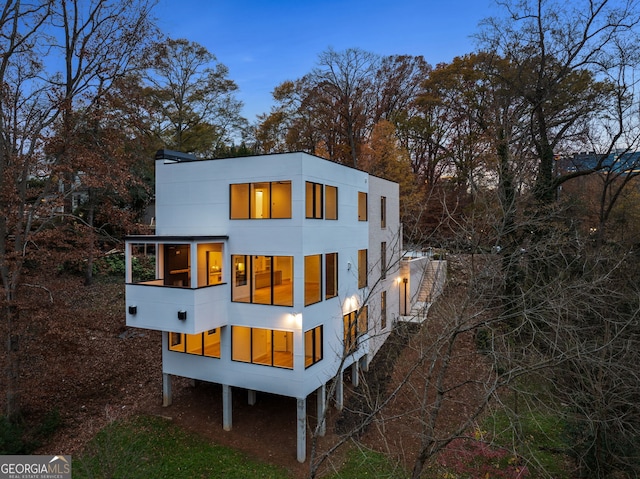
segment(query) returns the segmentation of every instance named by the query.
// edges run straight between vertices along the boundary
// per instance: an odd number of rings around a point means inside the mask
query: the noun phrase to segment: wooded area
[[[440,305],[448,320],[438,326],[438,342],[426,345],[414,336],[410,344],[420,353],[405,382],[419,374],[426,385],[413,416],[422,443],[414,455],[412,478],[420,478],[426,463],[456,439],[467,435],[477,417],[500,405],[510,413],[514,451],[527,447],[519,423],[524,411],[545,409],[565,421],[571,446],[566,452],[582,477],[638,477],[640,473],[640,254],[640,183],[640,98],[637,91],[640,60],[640,5],[637,0],[498,0],[503,16],[485,20],[477,33],[478,49],[444,64],[430,65],[427,56],[382,56],[356,48],[319,53],[316,67],[303,77],[273,86],[274,107],[252,123],[244,118],[232,74],[211,52],[187,39],[165,38],[154,24],[152,0],[7,0],[0,11],[0,260],[2,323],[6,372],[2,379],[4,415],[10,421],[20,418],[21,337],[26,329],[24,290],[38,289],[46,296],[56,273],[83,273],[87,285],[92,282],[96,259],[121,246],[123,235],[147,232],[143,214],[153,197],[153,155],[163,147],[209,158],[302,150],[400,183],[404,243],[407,248],[436,247],[465,257],[465,274],[456,304]],[[469,382],[475,383],[478,400],[459,427],[443,431],[437,422],[441,406]],[[449,362],[465,360],[456,356],[458,341],[473,339],[487,368],[485,376],[452,382],[447,375]],[[394,398],[389,394],[364,416],[370,424],[384,420],[384,405]]]

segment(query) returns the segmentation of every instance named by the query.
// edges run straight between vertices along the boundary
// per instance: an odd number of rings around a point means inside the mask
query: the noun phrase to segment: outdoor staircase
[[[412,303],[410,314],[411,322],[422,322],[426,317],[430,307],[437,297],[441,294],[444,287],[444,276],[446,273],[446,261],[429,261],[423,272],[420,282],[420,286],[416,295],[416,299]]]

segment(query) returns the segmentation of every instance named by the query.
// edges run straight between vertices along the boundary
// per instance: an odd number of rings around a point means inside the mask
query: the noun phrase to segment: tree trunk
[[[7,385],[6,398],[6,416],[9,421],[15,421],[19,418],[21,409],[20,370],[19,343],[20,337],[18,329],[19,310],[15,304],[15,295],[10,293],[7,306],[4,308],[6,313],[6,359],[7,363],[6,368]]]

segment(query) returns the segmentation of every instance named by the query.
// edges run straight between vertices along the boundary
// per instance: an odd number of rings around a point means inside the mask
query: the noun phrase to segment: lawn
[[[82,455],[73,459],[73,477],[78,479],[109,478],[146,479],[150,478],[165,479],[201,478],[216,479],[284,479],[292,477],[286,471],[280,468],[253,460],[229,448],[212,444],[193,434],[189,434],[165,419],[147,416],[138,416],[126,421],[113,423],[99,433],[89,444]]]

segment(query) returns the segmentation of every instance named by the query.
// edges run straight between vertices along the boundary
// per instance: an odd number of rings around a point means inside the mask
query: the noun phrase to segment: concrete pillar
[[[162,403],[163,407],[169,407],[172,403],[172,375],[165,373],[163,373],[163,401]]]
[[[256,391],[254,390],[248,390],[248,404],[252,406],[254,406],[256,403]]]
[[[351,367],[352,383],[354,387],[358,387],[359,383],[359,362],[357,361],[353,363]]]
[[[232,389],[230,385],[222,384],[223,416],[223,429],[226,431],[230,431],[232,428]]]
[[[336,403],[336,407],[340,412],[343,408],[343,373],[342,371],[337,375],[336,380],[335,397]]]
[[[297,459],[299,463],[304,463],[306,459],[306,398],[297,398]]]
[[[369,370],[369,355],[367,354],[363,356],[360,361],[361,364],[360,365],[361,369],[365,372],[368,372]]]
[[[320,436],[324,436],[326,431],[326,385],[324,384],[317,389],[317,416],[318,420],[317,433]]]

